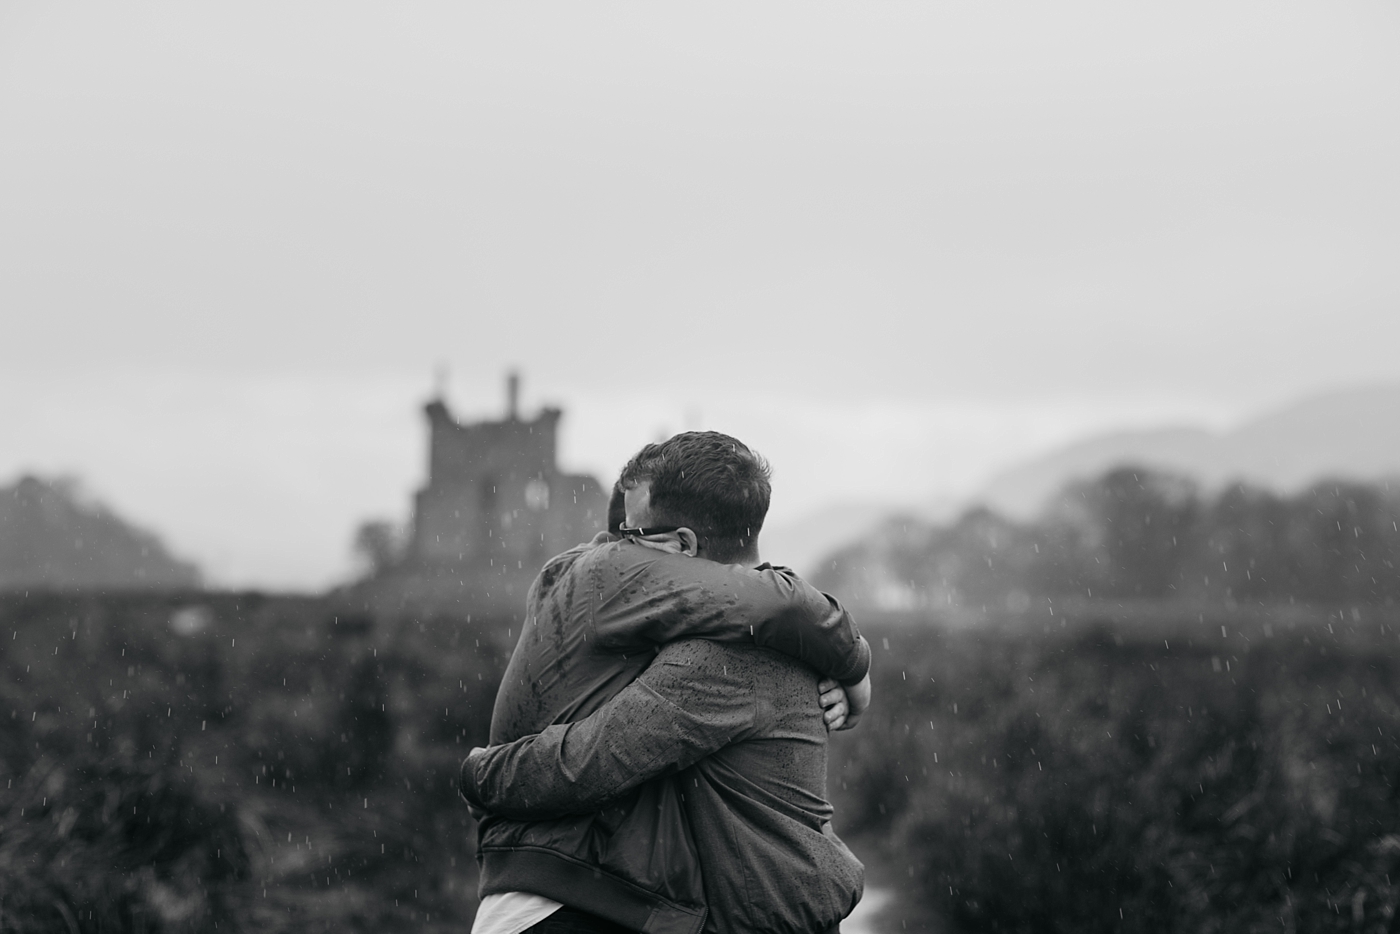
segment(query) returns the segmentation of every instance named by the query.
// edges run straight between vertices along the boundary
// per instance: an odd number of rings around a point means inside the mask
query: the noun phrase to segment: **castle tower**
[[[429,430],[428,482],[415,496],[412,532],[403,570],[421,577],[425,574],[456,582],[454,601],[461,602],[463,588],[474,593],[507,594],[522,601],[525,588],[546,559],[592,536],[606,525],[607,497],[594,477],[563,474],[556,463],[556,441],[561,409],[544,407],[532,418],[523,418],[519,410],[519,377],[512,372],[507,379],[507,410],[503,419],[460,424],[441,398],[432,399],[424,408]]]

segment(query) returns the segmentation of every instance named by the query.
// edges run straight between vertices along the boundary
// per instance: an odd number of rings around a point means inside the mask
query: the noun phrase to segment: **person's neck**
[[[696,556],[728,565],[738,565],[751,568],[755,567],[762,563],[758,550],[754,549],[735,555],[728,556],[722,560],[714,557],[701,549]]]

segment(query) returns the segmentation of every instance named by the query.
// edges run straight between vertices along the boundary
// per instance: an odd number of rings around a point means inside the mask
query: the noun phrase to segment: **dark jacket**
[[[687,639],[665,647],[648,670],[600,710],[575,724],[557,725],[509,745],[474,751],[464,769],[463,784],[466,797],[494,813],[529,820],[592,811],[647,781],[676,772],[673,783],[683,802],[701,865],[709,913],[704,931],[728,934],[816,934],[834,929],[860,899],[864,869],[831,829],[825,782],[827,738],[811,670],[779,653],[750,646]]]
[[[604,534],[547,562],[531,588],[521,635],[498,692],[491,728],[492,744],[509,742],[589,715],[633,681],[652,661],[660,645],[689,635],[768,646],[799,659],[822,673],[852,684],[868,671],[870,652],[848,615],[836,601],[811,588],[786,569],[747,569],[658,551]],[[528,890],[651,934],[692,934],[701,930],[705,913],[704,888],[695,844],[673,778],[642,785],[598,811],[543,821],[519,821],[492,814],[479,824],[480,894]]]

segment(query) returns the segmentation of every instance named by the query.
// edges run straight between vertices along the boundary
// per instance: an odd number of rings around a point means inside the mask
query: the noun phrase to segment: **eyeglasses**
[[[682,527],[676,526],[664,526],[631,528],[624,526],[620,526],[618,530],[619,534],[634,537],[641,537],[664,534],[679,530]]]

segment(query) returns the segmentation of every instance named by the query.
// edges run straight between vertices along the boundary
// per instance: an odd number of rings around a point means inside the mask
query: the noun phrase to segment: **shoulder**
[[[545,562],[538,577],[548,584],[565,572],[594,560],[618,544],[620,539],[603,530],[590,540],[576,545]]]
[[[601,532],[590,541],[581,543],[547,560],[532,582],[527,595],[527,606],[533,606],[542,602],[563,599],[571,599],[577,585],[578,575],[587,573],[591,557],[615,540],[607,532]]]
[[[754,688],[756,647],[722,643],[700,638],[685,638],[667,643],[661,647],[656,657],[642,677],[650,682],[689,683],[697,689],[717,688],[723,685],[731,689],[742,688],[747,692]]]
[[[687,667],[699,672],[718,670],[749,679],[761,680],[771,676],[811,678],[815,680],[816,676],[805,664],[776,651],[743,642],[721,642],[698,638],[675,640],[662,646],[652,665],[667,665]]]
[[[683,582],[685,570],[694,559],[669,553],[601,532],[593,541],[582,547],[575,560],[579,569],[590,575],[596,586],[603,592],[628,584],[641,577],[656,574],[658,570],[669,571],[665,576],[666,583],[677,585]]]
[[[722,663],[731,659],[743,657],[741,653],[734,650],[741,646],[729,645],[700,638],[686,638],[673,641],[661,647],[656,659],[656,663],[688,665],[700,665],[715,662]]]

